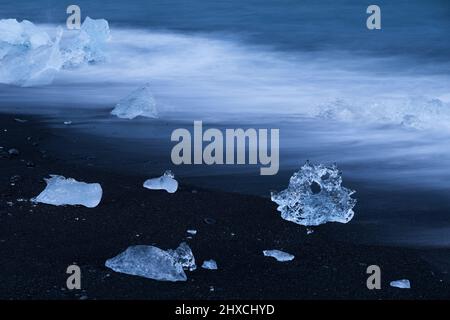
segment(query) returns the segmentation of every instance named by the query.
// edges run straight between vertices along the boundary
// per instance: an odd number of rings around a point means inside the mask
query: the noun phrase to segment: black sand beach
[[[181,186],[175,194],[144,189],[141,183],[150,176],[146,173],[132,175],[124,172],[119,166],[114,170],[107,170],[89,165],[88,153],[85,160],[75,164],[45,150],[42,145],[58,136],[58,132],[45,126],[38,117],[5,114],[0,117],[0,254],[3,258],[0,267],[0,299],[448,299],[450,295],[449,278],[445,271],[428,262],[425,255],[450,256],[450,250],[359,245],[344,240],[348,238],[348,225],[330,224],[318,227],[313,234],[307,235],[304,227],[282,220],[276,210],[276,205],[269,200],[260,197],[206,190],[200,186],[186,185],[180,180]],[[176,248],[181,241],[187,241],[191,247],[199,267],[203,260],[216,259],[219,270],[200,269],[187,273],[187,282],[168,283],[115,273],[104,266],[105,261],[123,251],[129,246],[139,244],[154,245],[163,249]],[[29,199],[39,194],[46,187],[43,179],[50,174],[57,174],[83,181],[101,183],[103,190],[102,202],[94,209],[67,206],[61,207],[30,203]],[[66,290],[66,267],[75,263],[82,268],[82,290]],[[366,268],[374,263],[382,269],[382,290],[368,290],[366,286]],[[264,249],[280,249],[296,255],[292,262],[281,263],[262,255]],[[411,290],[390,287],[388,282],[404,278],[411,280]],[[187,229],[195,229],[199,232],[189,240]],[[8,155],[9,148],[17,148],[19,155]],[[27,122],[17,122],[14,118],[25,118]],[[103,147],[98,140],[98,149]],[[71,147],[63,144],[59,148]]]

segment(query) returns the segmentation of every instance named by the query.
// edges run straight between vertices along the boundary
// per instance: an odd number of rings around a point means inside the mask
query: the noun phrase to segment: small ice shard
[[[195,230],[189,229],[191,230],[187,230],[187,234],[188,233],[192,235],[196,235],[197,234],[197,230]]]
[[[395,287],[405,289],[410,289],[410,281],[406,279],[400,279],[402,280],[391,281],[390,284],[391,287]]]
[[[204,221],[206,224],[211,225],[215,224],[216,222],[217,221],[213,218],[205,218]]]
[[[314,233],[314,230],[311,228],[307,228],[306,232],[307,230],[307,235]]]
[[[104,19],[91,19],[90,17],[86,17],[80,29],[81,30],[71,30],[63,40],[61,43],[61,51],[64,63],[64,68],[72,68],[81,66],[85,64],[92,64],[102,62],[106,60],[106,45],[110,37],[110,31],[108,22]]]
[[[286,220],[306,226],[314,226],[329,222],[348,223],[354,216],[353,208],[356,203],[356,199],[351,198],[355,191],[343,187],[341,174],[335,165],[327,166],[321,164],[315,165],[306,162],[298,172],[294,173],[290,180],[288,188],[278,193],[271,192],[271,200],[278,204],[277,210],[281,212],[281,217]]]
[[[116,272],[139,276],[160,281],[186,281],[187,277],[183,269],[182,264],[177,261],[172,254],[168,252],[153,246],[138,245],[136,246],[131,246],[117,256],[107,260],[105,266]]]
[[[158,118],[158,113],[155,100],[150,90],[149,84],[142,87],[137,89],[121,100],[118,103],[115,107],[111,112],[112,115],[115,115],[120,118],[129,119],[133,119],[139,116],[147,117],[152,118]]]
[[[72,121],[64,121],[63,124],[66,125],[71,125],[72,123]]]
[[[172,255],[175,260],[178,264],[179,262],[183,268],[192,271],[196,270],[197,267],[195,263],[195,259],[191,249],[186,242],[182,242],[176,250],[168,250],[167,252]]]
[[[82,205],[89,208],[95,207],[100,203],[102,196],[102,189],[99,183],[93,183],[89,184],[84,182],[79,182],[74,179],[56,175],[51,175],[49,179],[45,179],[47,186],[36,198],[31,199],[31,201],[41,203],[49,204],[58,206],[63,205]]]
[[[9,155],[14,156],[18,156],[20,153],[17,149],[13,148],[12,148],[8,150]]]
[[[216,270],[218,269],[216,261],[212,259],[208,260],[205,260],[202,265],[202,268],[212,270]]]
[[[59,45],[62,35],[62,29],[58,29],[56,36],[53,40],[46,31],[42,30],[29,21],[25,20],[19,22],[15,19],[0,19],[0,83],[10,84],[22,86],[46,85],[52,82],[55,75],[61,69],[63,62],[59,49]]]
[[[177,191],[178,187],[178,183],[174,178],[174,177],[173,173],[169,170],[167,170],[164,174],[163,176],[156,178],[149,179],[144,182],[143,186],[148,189],[155,190],[165,190],[169,193],[174,193]]]
[[[289,254],[289,253],[278,250],[264,250],[263,252],[264,256],[271,257],[275,258],[277,261],[284,262],[291,261],[296,257],[293,255]]]

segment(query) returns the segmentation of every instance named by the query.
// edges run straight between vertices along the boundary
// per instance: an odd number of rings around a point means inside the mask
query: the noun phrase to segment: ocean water
[[[170,131],[178,127],[192,128],[192,120],[203,120],[207,127],[232,128],[280,128],[280,175],[260,178],[258,166],[187,166],[175,168],[176,174],[189,181],[203,186],[267,196],[270,189],[279,189],[287,185],[289,175],[306,160],[328,163],[337,162],[349,187],[381,190],[406,191],[421,195],[435,194],[435,201],[424,200],[411,206],[397,205],[400,198],[384,199],[388,204],[370,215],[363,216],[361,222],[377,222],[390,231],[384,239],[394,243],[448,245],[450,175],[450,1],[378,1],[382,15],[382,30],[369,31],[366,27],[366,8],[370,3],[355,0],[335,1],[256,0],[230,1],[204,0],[141,0],[96,2],[79,0],[82,17],[105,18],[110,24],[112,38],[108,46],[108,61],[102,64],[61,71],[50,86],[26,88],[0,85],[0,112],[44,114],[55,127],[64,120],[73,120],[72,131],[117,139],[103,156],[106,160],[125,150],[121,160],[124,168],[141,172],[150,156],[157,157],[161,167],[170,165]],[[54,34],[57,26],[65,24],[67,4],[56,0],[30,1],[0,1],[0,18],[27,19]],[[161,120],[122,121],[110,116],[109,112],[118,100],[146,82],[150,83],[161,114]],[[367,196],[361,207],[366,210],[380,206]],[[404,229],[392,227],[393,215],[396,226],[405,225]],[[427,216],[426,220],[417,211],[419,207]],[[238,184],[240,174],[246,176]]]

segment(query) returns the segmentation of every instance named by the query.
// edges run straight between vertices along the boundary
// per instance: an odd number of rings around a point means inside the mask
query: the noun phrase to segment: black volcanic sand
[[[307,235],[304,227],[282,220],[276,210],[276,206],[270,200],[252,196],[210,191],[182,184],[175,194],[144,189],[141,184],[149,176],[121,174],[120,168],[107,173],[91,166],[71,164],[41,149],[42,142],[52,138],[56,133],[42,125],[37,117],[26,117],[29,121],[22,123],[14,120],[15,116],[1,115],[0,120],[0,173],[0,299],[292,299],[417,299],[450,298],[450,288],[447,277],[423,258],[423,250],[392,247],[354,245],[347,241],[338,242],[330,240],[329,236],[345,238],[346,224],[329,224],[317,228],[313,234]],[[132,245],[142,244],[155,245],[163,249],[175,248],[183,241],[187,241],[194,253],[198,266],[206,259],[216,259],[219,269],[214,271],[201,269],[189,273],[187,282],[162,282],[113,272],[104,266],[104,262]],[[59,207],[40,204],[34,205],[27,200],[39,194],[45,187],[44,177],[52,173],[75,178],[80,181],[101,183],[104,192],[101,204],[93,209],[76,206]],[[82,290],[66,290],[66,267],[75,262],[82,269]],[[382,290],[368,290],[366,286],[366,267],[372,264],[378,264],[382,270]],[[296,255],[294,261],[282,263],[262,255],[264,249],[280,249]],[[412,289],[408,290],[389,287],[389,281],[404,278],[411,280]],[[199,232],[189,240],[186,229],[195,229]],[[449,250],[434,250],[435,255],[449,255]],[[6,151],[17,147],[19,155],[11,156]],[[206,223],[205,218],[213,219],[213,224]],[[11,177],[16,175],[16,181],[12,186]]]

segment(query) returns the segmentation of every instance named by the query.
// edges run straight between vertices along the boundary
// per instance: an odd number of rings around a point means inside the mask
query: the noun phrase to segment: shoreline
[[[175,194],[146,190],[141,186],[148,174],[131,174],[91,165],[90,153],[77,163],[68,162],[43,149],[43,145],[56,133],[33,116],[26,116],[27,123],[16,122],[13,114],[0,114],[1,144],[4,148],[0,158],[1,178],[0,227],[0,251],[4,260],[0,267],[1,282],[0,299],[258,299],[448,299],[450,295],[450,280],[447,274],[424,259],[424,253],[448,254],[450,249],[422,249],[354,244],[350,241],[334,241],[339,238],[348,239],[349,225],[331,224],[318,227],[312,235],[306,235],[306,228],[281,219],[274,203],[267,199],[256,196],[203,189],[180,182],[180,188]],[[105,261],[123,251],[129,246],[139,244],[154,245],[163,249],[176,248],[181,241],[188,241],[199,267],[204,260],[215,259],[219,269],[214,271],[201,269],[187,273],[188,281],[176,283],[162,282],[116,273],[104,267]],[[93,209],[76,206],[58,207],[16,200],[33,198],[45,188],[44,178],[50,174],[58,174],[86,182],[99,182],[103,189],[103,197],[99,206]],[[67,266],[74,263],[81,267],[83,288],[79,291],[70,291],[65,288]],[[378,264],[382,271],[382,290],[368,290],[366,268],[372,264]],[[261,252],[268,249],[284,250],[296,256],[293,261],[284,264],[264,256]],[[407,290],[390,287],[388,282],[404,278],[411,280],[412,288]],[[20,153],[15,158],[4,153],[10,148],[17,148]],[[188,239],[187,229],[197,229],[197,234]],[[20,176],[12,187],[11,177]],[[204,223],[207,218],[214,224]],[[60,148],[71,146],[60,144]]]

